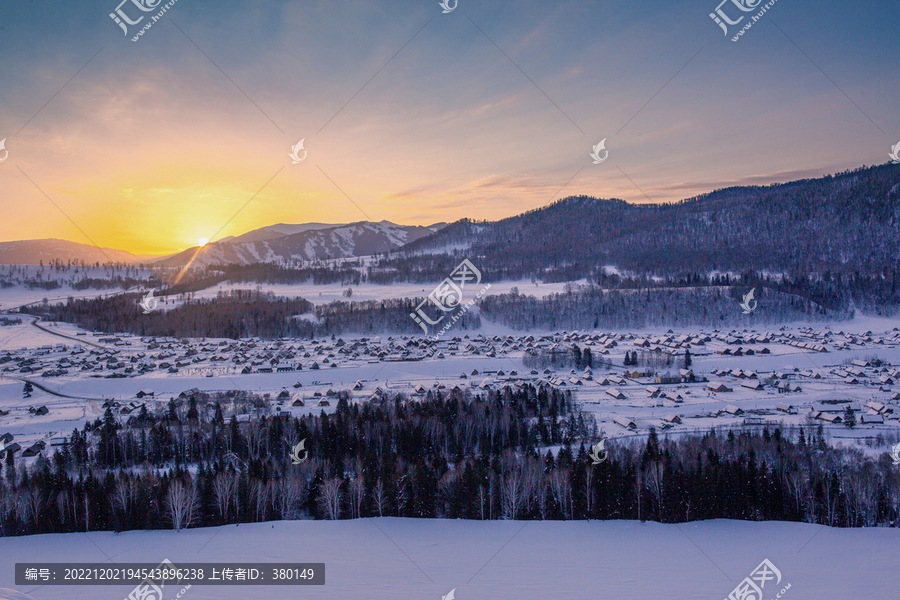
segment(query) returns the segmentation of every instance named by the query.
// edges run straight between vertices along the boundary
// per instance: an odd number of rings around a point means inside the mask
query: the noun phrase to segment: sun
[[[199,247],[203,247],[208,244],[209,240],[205,238],[200,238],[198,241],[198,243]]]

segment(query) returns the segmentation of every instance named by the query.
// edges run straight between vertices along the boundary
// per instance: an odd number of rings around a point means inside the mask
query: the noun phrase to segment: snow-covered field
[[[101,532],[0,538],[0,553],[7,565],[0,570],[0,588],[13,588],[38,600],[85,598],[93,600],[123,600],[134,586],[14,586],[12,564],[25,562],[158,563],[167,558],[173,562],[313,562],[325,563],[326,585],[294,589],[278,586],[193,586],[180,597],[185,600],[238,600],[296,598],[363,599],[372,600],[423,599],[438,600],[454,589],[457,600],[508,598],[518,600],[593,600],[611,598],[622,600],[718,600],[725,597],[766,558],[781,572],[781,582],[765,581],[763,599],[770,600],[790,584],[782,599],[896,599],[900,576],[896,561],[900,529],[834,529],[816,525],[779,522],[704,521],[678,525],[624,521],[590,522],[429,520],[384,518],[340,521],[290,521],[174,531]],[[164,600],[172,600],[182,588],[166,586]]]

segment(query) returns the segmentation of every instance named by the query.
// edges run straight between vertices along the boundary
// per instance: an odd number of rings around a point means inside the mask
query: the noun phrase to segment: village
[[[289,339],[185,340],[80,331],[66,324],[41,324],[43,331],[64,331],[65,342],[1,350],[0,451],[20,452],[25,459],[66,443],[72,427],[100,418],[109,407],[122,423],[143,407],[161,412],[171,400],[179,407],[203,392],[243,390],[260,395],[265,404],[248,410],[231,407],[227,415],[242,423],[266,414],[287,416],[334,410],[335,396],[345,391],[353,403],[401,395],[412,401],[430,394],[474,394],[508,386],[543,386],[571,390],[577,405],[594,416],[601,436],[613,438],[645,435],[652,428],[677,435],[723,425],[806,424],[826,427],[836,437],[893,439],[900,431],[900,388],[893,390],[900,371],[900,331],[852,333],[822,329],[783,327],[776,332],[736,331],[667,332],[663,333],[559,332],[540,335],[489,335],[467,331],[441,341],[419,336],[336,337],[310,340]]]

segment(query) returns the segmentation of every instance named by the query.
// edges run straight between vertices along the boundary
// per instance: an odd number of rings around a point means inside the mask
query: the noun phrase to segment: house
[[[21,450],[21,445],[13,441],[12,443],[5,445],[3,451],[3,456],[5,456],[7,452],[15,453]]]
[[[148,389],[143,389],[139,391],[136,395],[137,398],[141,399],[147,396],[154,397],[155,397],[155,393],[154,390],[147,388]]]
[[[22,453],[22,457],[32,457],[38,455],[44,448],[44,442],[37,442],[26,449]]]
[[[755,380],[749,380],[741,383],[741,387],[757,391],[764,389],[762,382]]]
[[[786,403],[778,403],[777,408],[778,411],[783,412],[787,414],[795,414],[796,412],[795,408],[791,405]]]
[[[873,401],[869,401],[865,407],[876,413],[881,414],[886,414],[894,412],[893,408],[887,406],[882,403]]]
[[[304,402],[301,398],[297,398],[292,402],[292,406],[297,407],[301,407],[306,406]]]
[[[843,420],[840,416],[836,414],[820,412],[816,412],[814,417],[823,420],[832,424],[839,424],[843,422]]]
[[[683,382],[691,382],[695,381],[695,375],[692,370],[686,369],[679,369],[679,374]]]
[[[8,444],[13,441],[14,437],[14,435],[8,432],[1,435],[0,436],[0,443],[7,444]]]
[[[636,423],[631,419],[617,415],[613,417],[613,421],[617,424],[627,429],[633,430],[637,429]]]
[[[668,372],[663,374],[658,374],[656,378],[656,382],[660,384],[666,384],[681,383],[682,381],[680,376],[675,376]]]
[[[676,424],[681,424],[682,422],[681,418],[677,415],[673,413],[669,413],[663,417],[663,421],[667,423]]]
[[[34,410],[34,415],[37,416],[47,415],[49,413],[49,409],[46,406],[42,405]]]
[[[744,411],[740,408],[736,406],[732,405],[728,405],[721,411],[731,415],[736,416],[743,415]]]
[[[362,390],[363,388],[363,384],[360,382],[362,381],[356,381],[354,387],[352,388],[356,391]]]
[[[715,392],[730,392],[733,390],[728,387],[723,383],[719,382],[710,382],[707,386],[707,390]]]
[[[201,391],[195,387],[184,391],[180,393],[178,397],[182,398],[199,395]]]
[[[860,424],[880,424],[884,423],[884,417],[879,414],[864,414],[860,416]]]
[[[651,398],[655,398],[659,396],[661,394],[661,390],[659,387],[653,386],[649,386],[645,388],[648,393],[649,393]]]
[[[617,400],[623,400],[627,397],[619,390],[615,388],[609,387],[604,390],[606,394]]]
[[[855,402],[831,403],[817,403],[819,402],[813,404],[812,410],[816,412],[829,413],[843,413],[850,406],[851,411],[858,412],[862,410],[861,404]]]

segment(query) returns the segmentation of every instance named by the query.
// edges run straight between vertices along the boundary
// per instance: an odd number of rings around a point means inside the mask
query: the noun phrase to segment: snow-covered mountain
[[[46,264],[55,259],[59,259],[65,262],[72,261],[83,261],[88,264],[115,262],[136,263],[153,258],[145,255],[136,255],[126,251],[109,248],[102,248],[92,245],[51,238],[51,239],[24,240],[4,242],[0,242],[0,264],[38,264],[42,261]]]
[[[315,260],[364,256],[390,251],[434,233],[444,227],[446,223],[440,223],[426,227],[397,225],[388,221],[374,222],[361,221],[356,223],[335,225],[314,223],[296,225],[284,224],[269,226],[238,236],[211,243],[201,249],[195,247],[154,262],[158,265],[176,267],[185,265],[197,254],[192,265],[229,264],[278,263],[296,260]]]

